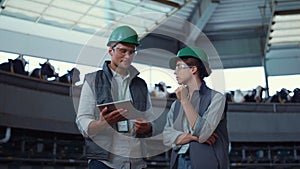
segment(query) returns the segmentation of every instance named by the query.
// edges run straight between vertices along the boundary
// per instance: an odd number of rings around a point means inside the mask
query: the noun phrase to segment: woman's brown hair
[[[202,82],[204,78],[204,77],[208,77],[209,75],[206,68],[204,64],[201,60],[195,58],[193,57],[186,56],[179,58],[182,59],[183,63],[184,62],[189,66],[196,66],[198,71],[197,72],[199,77]]]

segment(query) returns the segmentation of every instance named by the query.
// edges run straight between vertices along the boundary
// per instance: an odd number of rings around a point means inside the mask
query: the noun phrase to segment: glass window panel
[[[125,13],[127,13],[131,11],[131,10],[136,6],[128,3],[127,3],[119,1],[99,1],[99,3],[97,5],[101,7],[108,8],[106,9],[111,9],[124,12]]]
[[[130,24],[142,27],[152,27],[155,23],[156,22],[152,20],[152,21],[141,18],[140,18],[133,16],[124,16],[124,18],[121,18],[119,22],[127,24]]]
[[[134,27],[134,29],[138,32],[139,36],[139,38],[141,38],[141,34],[144,34],[146,32],[146,28],[144,27]]]
[[[87,16],[83,17],[79,22],[79,23],[84,24],[92,25],[98,27],[98,28],[105,27],[105,25],[108,25],[106,24],[111,23],[111,21],[95,17]]]
[[[32,2],[33,1],[19,0],[13,0],[11,1],[7,1],[7,2],[6,6],[8,7],[12,7],[19,8],[20,10],[22,9],[26,11],[31,11],[36,13],[40,13],[44,11],[44,9],[48,6],[43,4]]]
[[[145,20],[150,22],[152,23],[156,21],[157,22],[158,22],[167,17],[167,15],[163,13],[157,12],[151,12],[149,13],[136,13],[132,14],[134,18],[135,17],[142,19],[140,20]]]
[[[86,28],[95,30],[96,31],[102,28],[103,27],[95,24],[93,24],[80,23],[76,24],[76,25],[82,28]]]
[[[51,4],[49,3],[53,0],[33,0],[31,1],[37,2],[43,4],[47,4],[45,5]]]
[[[39,16],[39,14],[27,11],[25,11],[18,9],[6,7],[4,11],[2,11],[3,16],[4,15],[11,16],[18,18],[24,19],[26,20],[35,21]]]
[[[52,2],[53,7],[54,6],[63,8],[68,9],[72,11],[76,11],[81,13],[85,13],[90,7],[91,6],[80,2],[77,2],[73,0],[56,0]]]
[[[75,0],[83,3],[85,3],[93,5],[99,0]]]
[[[75,22],[73,22],[57,18],[49,16],[43,16],[40,21],[41,23],[53,25],[61,27],[68,28],[72,27],[73,24],[75,24]]]
[[[147,1],[149,2],[144,2],[143,5],[144,6],[150,9],[161,12],[167,13],[171,12],[174,8],[174,7],[162,4],[162,3]]]
[[[54,17],[53,16],[60,18],[64,18],[68,20],[77,21],[80,17],[81,19],[82,14],[81,14],[74,12],[63,9],[61,9],[53,7],[49,7],[45,12],[44,14],[47,15]]]
[[[140,7],[138,7],[134,9],[129,13],[137,17],[143,18],[149,20],[160,20],[166,16],[166,13],[156,11],[147,9]]]
[[[88,25],[84,24],[78,24],[74,26],[72,30],[73,30],[86,33],[93,34],[97,32],[96,28],[93,26]]]
[[[151,13],[156,12],[161,12],[157,10],[154,10],[144,7],[139,6],[135,8],[129,13],[149,13],[147,12]],[[145,6],[144,4],[143,6]]]
[[[131,3],[136,4],[137,4],[141,2],[141,0],[124,0],[122,1],[127,2],[133,4]]]
[[[108,10],[106,10],[102,8],[96,7],[94,7],[86,14],[91,15],[98,17],[105,18],[111,20],[115,20],[121,17],[123,15],[111,12]]]

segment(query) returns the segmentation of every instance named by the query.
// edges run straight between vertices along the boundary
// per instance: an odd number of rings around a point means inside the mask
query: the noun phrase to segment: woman
[[[176,79],[180,85],[175,91],[177,99],[172,105],[168,114],[166,123],[163,134],[164,138],[164,144],[168,146],[172,146],[172,151],[170,165],[170,169],[225,169],[229,168],[228,148],[228,139],[226,115],[226,100],[223,94],[220,93],[207,87],[203,78],[210,76],[211,70],[209,67],[207,55],[202,49],[195,47],[187,47],[182,49],[178,52],[177,57],[171,58],[169,63],[170,67],[175,70]]]

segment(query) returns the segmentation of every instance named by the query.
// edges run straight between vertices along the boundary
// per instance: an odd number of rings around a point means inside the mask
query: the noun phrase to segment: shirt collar
[[[200,94],[204,94],[205,93],[207,89],[206,82],[203,80],[198,90],[193,91],[195,92],[199,92]]]
[[[114,78],[119,77],[121,77],[123,80],[129,78],[130,77],[130,73],[129,70],[126,76],[122,76],[109,67],[109,68],[111,71]]]

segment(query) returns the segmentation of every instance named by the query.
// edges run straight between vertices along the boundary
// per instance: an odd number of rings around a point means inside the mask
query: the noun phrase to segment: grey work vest
[[[229,169],[228,143],[227,120],[226,121],[227,102],[224,111],[223,116],[219,124],[214,132],[219,136],[216,141],[212,146],[206,143],[192,142],[190,144],[189,153],[191,161],[192,169]],[[202,116],[209,106],[213,97],[217,92],[207,87],[203,82],[199,90],[201,99],[200,98],[199,114],[202,118]],[[171,169],[177,169],[177,155],[178,157],[177,151],[173,150],[172,151],[170,166]],[[174,110],[173,121],[177,118],[180,108],[181,104],[177,99],[176,101]]]
[[[113,101],[113,97],[111,90],[112,77],[112,73],[108,66],[109,62],[105,62],[103,66],[103,70],[100,70],[96,72],[86,75],[85,79],[89,84],[93,90],[94,94],[97,104],[107,103]],[[145,81],[138,77],[137,76],[138,73],[133,68],[131,73],[130,71],[131,78],[130,76],[130,82],[129,87],[133,103],[133,105],[137,110],[141,111],[145,111],[149,108],[148,91]],[[90,159],[107,160],[109,156],[109,152],[104,149],[96,144],[93,140],[89,138],[85,138],[86,146],[86,158]],[[110,136],[106,136],[108,141],[112,139],[112,134],[108,135]],[[95,118],[98,119],[98,113],[95,113]],[[144,137],[139,135],[136,137]]]

